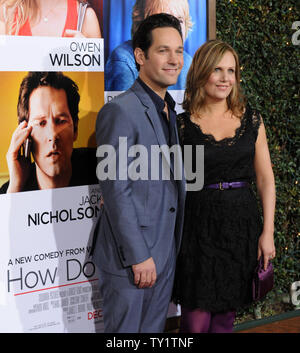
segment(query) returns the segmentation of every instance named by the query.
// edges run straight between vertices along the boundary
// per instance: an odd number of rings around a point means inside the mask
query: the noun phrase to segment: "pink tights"
[[[181,310],[181,316],[180,333],[232,333],[233,329],[233,325],[235,317],[235,312],[214,313],[203,311],[199,309],[192,310],[182,307]]]

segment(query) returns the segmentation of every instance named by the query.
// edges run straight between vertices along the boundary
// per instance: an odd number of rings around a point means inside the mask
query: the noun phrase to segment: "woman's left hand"
[[[273,259],[276,255],[276,252],[274,242],[273,233],[263,232],[260,237],[259,239],[258,246],[258,258],[259,260],[261,256],[263,256],[264,262],[264,270],[266,270],[268,265],[269,260]]]

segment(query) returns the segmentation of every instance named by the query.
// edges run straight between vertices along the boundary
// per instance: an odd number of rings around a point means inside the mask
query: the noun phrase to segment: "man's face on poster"
[[[39,87],[31,93],[29,101],[29,118],[28,123],[33,126],[31,134],[32,140],[32,153],[37,167],[41,172],[49,177],[55,178],[71,168],[71,157],[73,149],[73,143],[77,137],[74,127],[73,120],[69,110],[66,93],[64,89],[57,89],[46,86],[44,87]]]

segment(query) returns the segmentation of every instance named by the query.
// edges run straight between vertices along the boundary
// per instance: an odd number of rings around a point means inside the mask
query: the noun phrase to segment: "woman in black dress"
[[[188,191],[186,201],[185,223],[181,250],[177,263],[173,297],[174,302],[181,304],[182,314],[180,332],[232,332],[236,309],[251,302],[251,285],[253,273],[257,263],[257,259],[263,256],[265,269],[269,260],[275,257],[274,237],[275,185],[264,125],[260,113],[246,105],[240,91],[240,72],[238,56],[232,47],[222,41],[214,40],[206,43],[197,50],[187,77],[187,84],[183,106],[185,112],[178,117],[179,133],[182,145],[204,145],[204,187],[199,191]],[[250,185],[255,179],[262,204],[264,220],[262,224],[255,196]],[[197,164],[193,153],[193,165]]]

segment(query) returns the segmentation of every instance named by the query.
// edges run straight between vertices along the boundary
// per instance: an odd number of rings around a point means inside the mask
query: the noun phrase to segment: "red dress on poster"
[[[62,37],[64,37],[65,31],[67,29],[77,30],[77,21],[78,17],[77,4],[77,0],[67,0],[67,15],[65,25],[62,33]],[[24,25],[20,28],[18,35],[21,36],[32,36],[32,34],[30,24],[28,18]],[[15,20],[16,22],[17,13],[15,16]]]

